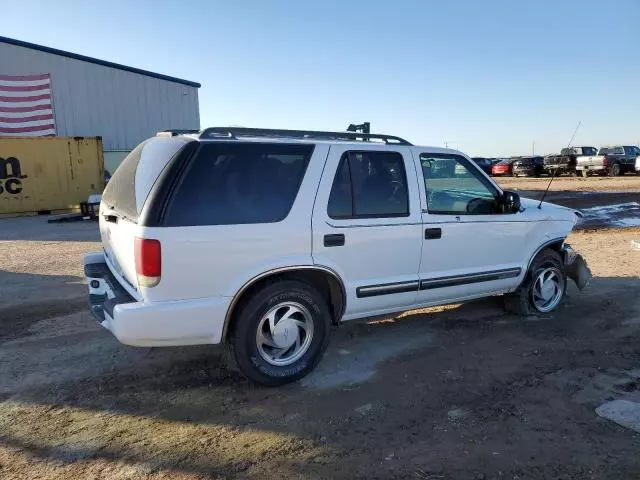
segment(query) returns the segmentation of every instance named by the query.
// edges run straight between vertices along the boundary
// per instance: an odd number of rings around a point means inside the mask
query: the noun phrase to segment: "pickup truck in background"
[[[595,156],[598,150],[594,147],[588,146],[580,146],[578,147],[568,147],[562,149],[559,155],[549,155],[544,158],[544,171],[549,174],[556,175],[560,175],[564,173],[572,174],[576,173],[576,167],[579,159],[583,157]]]
[[[584,178],[593,173],[602,174],[606,174],[610,176],[618,176],[628,172],[636,171],[636,160],[640,154],[640,148],[633,146],[613,146],[611,147],[603,147],[594,155],[579,158],[576,167],[576,172],[579,172]]]

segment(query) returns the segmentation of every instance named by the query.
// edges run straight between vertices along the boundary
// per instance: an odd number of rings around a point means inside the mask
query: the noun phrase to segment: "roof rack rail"
[[[196,134],[200,133],[200,131],[196,129],[170,129],[166,130],[160,131],[156,133],[156,136],[174,136],[186,134]]]
[[[250,128],[238,127],[211,127],[203,130],[200,134],[200,139],[225,137],[236,139],[241,136],[246,137],[292,138],[305,139],[314,139],[352,141],[361,141],[382,140],[385,144],[413,145],[401,137],[383,134],[376,134],[353,132],[346,131],[339,132],[275,129]]]

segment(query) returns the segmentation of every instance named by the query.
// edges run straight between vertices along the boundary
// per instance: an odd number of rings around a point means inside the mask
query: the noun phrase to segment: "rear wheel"
[[[613,164],[612,164],[609,170],[609,175],[612,176],[619,176],[621,173],[621,167],[619,163],[615,163]]]
[[[562,258],[555,250],[545,249],[536,256],[532,262],[524,281],[516,291],[505,296],[505,305],[507,310],[524,316],[549,313],[555,310],[560,304],[566,291],[567,279],[563,266]]]
[[[266,286],[253,295],[240,311],[234,325],[230,340],[230,346],[236,363],[242,373],[251,380],[264,386],[278,386],[298,380],[308,374],[319,362],[328,344],[331,322],[331,316],[325,300],[314,288],[300,281],[284,280]]]

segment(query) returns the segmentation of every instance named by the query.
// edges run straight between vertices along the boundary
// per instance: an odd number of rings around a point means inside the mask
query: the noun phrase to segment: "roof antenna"
[[[540,209],[543,202],[555,177],[556,173],[559,169],[557,165],[552,174],[552,176],[548,185],[541,199],[537,208]],[[581,125],[581,121],[579,121],[567,146],[568,149],[572,144],[578,130]]]

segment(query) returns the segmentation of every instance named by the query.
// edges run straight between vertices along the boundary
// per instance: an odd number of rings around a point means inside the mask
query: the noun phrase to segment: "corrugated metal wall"
[[[105,150],[131,150],[144,139],[154,135],[157,131],[167,129],[200,129],[198,91],[195,87],[40,51],[0,42],[0,74],[11,75],[22,75],[47,73],[51,75],[55,119],[58,136],[102,136]]]

